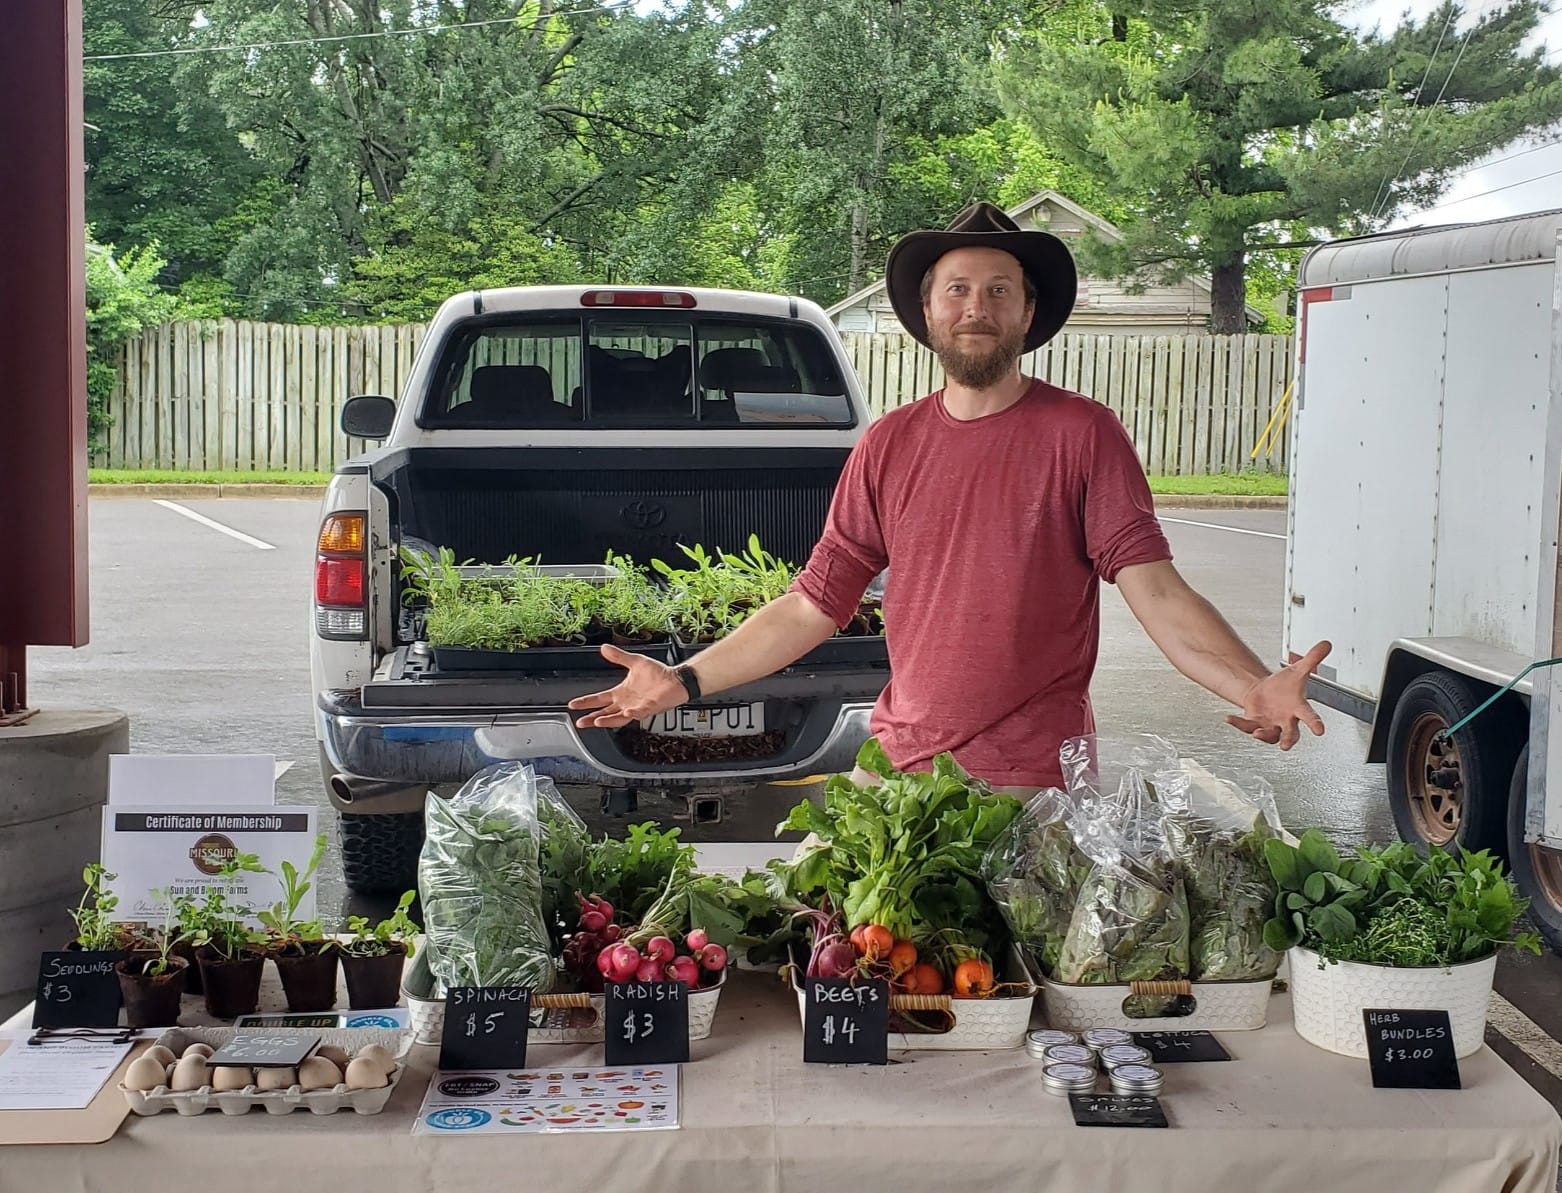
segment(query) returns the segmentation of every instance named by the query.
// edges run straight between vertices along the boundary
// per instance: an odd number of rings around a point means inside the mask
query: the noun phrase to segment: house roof
[[[1044,189],[1007,212],[1010,217],[1017,220],[1045,203],[1051,203],[1069,212],[1094,228],[1107,239],[1121,242],[1124,238],[1123,233],[1113,223],[1081,206],[1055,190]],[[826,315],[832,317],[885,288],[885,281],[881,279],[826,308]],[[1249,303],[1246,308],[1249,322],[1262,324],[1268,316],[1260,309]],[[1190,279],[1196,288],[1206,293],[1210,293],[1211,285],[1207,278],[1194,274]]]

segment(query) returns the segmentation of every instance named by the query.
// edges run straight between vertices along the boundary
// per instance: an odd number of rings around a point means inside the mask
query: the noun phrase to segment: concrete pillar
[[[129,752],[129,719],[122,713],[110,710],[44,710],[16,727],[0,729],[0,997],[34,988],[40,951],[63,948],[75,929],[68,913],[80,899],[83,867],[100,857],[101,815],[107,796],[109,754]]]

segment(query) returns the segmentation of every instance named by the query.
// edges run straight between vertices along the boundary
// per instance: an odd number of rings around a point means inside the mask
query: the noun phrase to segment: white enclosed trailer
[[[1334,243],[1313,250],[1302,264],[1285,613],[1285,650],[1299,652],[1326,638],[1335,649],[1311,684],[1313,697],[1371,724],[1368,761],[1385,763],[1392,813],[1404,839],[1504,850],[1546,936],[1562,949],[1562,730],[1547,732],[1562,709],[1562,670],[1534,669],[1464,728],[1446,732],[1536,662],[1562,654],[1557,541],[1562,474],[1562,281],[1558,268],[1562,210],[1499,221],[1410,231]]]

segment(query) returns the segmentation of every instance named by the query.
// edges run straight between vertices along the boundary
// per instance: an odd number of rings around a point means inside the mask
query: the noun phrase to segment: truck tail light
[[[366,636],[366,591],[367,587],[366,518],[363,513],[338,513],[328,516],[322,525],[318,538],[314,593],[317,635],[333,639],[363,640]]]

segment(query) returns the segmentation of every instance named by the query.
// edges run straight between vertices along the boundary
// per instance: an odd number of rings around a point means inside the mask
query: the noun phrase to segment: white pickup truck
[[[1285,636],[1288,651],[1329,638],[1335,650],[1312,682],[1312,695],[1371,724],[1367,761],[1386,763],[1388,797],[1399,832],[1409,841],[1504,851],[1541,931],[1562,950],[1562,732],[1550,732],[1551,715],[1562,715],[1562,673],[1529,665],[1562,656],[1562,578],[1558,555],[1562,473],[1562,210],[1482,223],[1428,228],[1339,242],[1313,250],[1301,266],[1299,361],[1293,441]]]
[[[641,793],[671,798],[667,810],[702,825],[748,805],[756,834],[766,837],[795,793],[777,793],[759,807],[761,785],[848,769],[868,732],[868,713],[889,675],[885,660],[799,665],[705,704],[725,712],[677,727],[677,735],[713,734],[709,757],[676,764],[637,760],[618,731],[578,730],[564,707],[569,699],[616,681],[605,672],[443,674],[403,600],[400,550],[450,548],[457,559],[495,565],[515,555],[553,565],[600,565],[609,551],[676,561],[681,543],[736,550],[754,533],[775,557],[800,565],[820,533],[841,468],[870,416],[835,329],[816,305],[798,298],[700,289],[533,287],[459,294],[439,308],[399,403],[374,394],[352,398],[343,409],[344,430],[384,446],[338,467],[323,502],[310,629],[312,682],[323,780],[339,813],[346,884],[363,893],[411,886],[427,789],[457,784],[496,761],[524,760],[560,783],[597,791],[612,812],[632,812]],[[738,722],[746,733],[763,724],[770,753],[722,749],[719,738]]]

